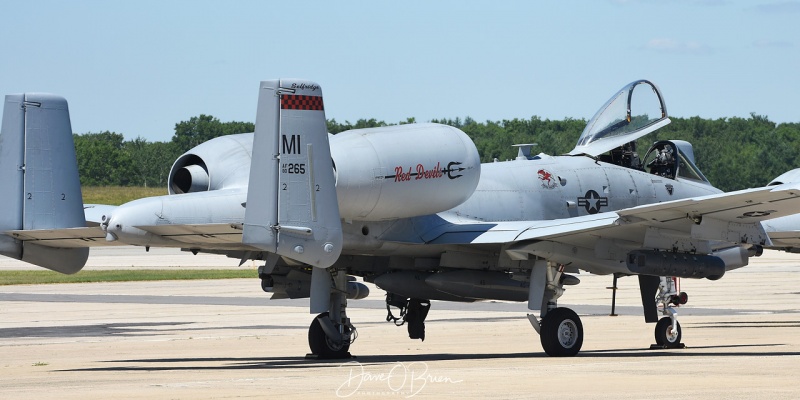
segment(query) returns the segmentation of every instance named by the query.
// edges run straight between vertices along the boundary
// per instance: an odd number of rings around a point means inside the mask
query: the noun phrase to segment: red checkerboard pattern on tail
[[[322,111],[324,110],[322,96],[293,95],[289,95],[285,94],[281,96],[281,109],[302,110],[313,110]]]

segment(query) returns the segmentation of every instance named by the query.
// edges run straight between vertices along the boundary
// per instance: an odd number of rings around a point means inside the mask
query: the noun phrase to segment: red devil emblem
[[[546,170],[540,169],[537,173],[543,188],[548,189],[552,189],[557,186],[557,182],[553,174]]]

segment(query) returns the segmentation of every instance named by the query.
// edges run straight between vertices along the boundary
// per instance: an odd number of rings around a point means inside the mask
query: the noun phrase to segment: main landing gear
[[[557,306],[557,299],[563,295],[564,291],[563,285],[575,285],[580,282],[577,278],[563,273],[563,266],[556,266],[547,262],[547,266],[541,265],[535,267],[531,277],[531,293],[529,297],[529,308],[536,309],[536,299],[542,299],[541,312],[541,322],[539,322],[533,314],[528,314],[529,320],[534,328],[539,334],[542,347],[547,355],[556,357],[573,356],[580,351],[583,341],[583,327],[579,316],[571,309]],[[536,268],[545,268],[544,273],[536,272]],[[539,292],[543,289],[543,293],[540,297]],[[538,290],[534,285],[539,285]]]
[[[540,338],[543,349],[550,356],[574,356],[579,352],[582,346],[583,338],[583,328],[579,317],[572,309],[560,307],[549,310],[542,319],[540,331]]]
[[[347,300],[347,276],[345,270],[332,270],[314,269],[312,273],[311,294],[311,307],[312,311],[323,309],[326,305],[329,311],[320,313],[311,323],[308,333],[309,345],[311,352],[306,358],[331,359],[351,358],[349,347],[357,337],[357,331],[346,314]]]
[[[349,348],[352,341],[345,339],[350,333],[356,331],[350,326],[333,322],[330,318],[330,314],[326,312],[318,315],[312,322],[309,328],[308,335],[309,346],[312,355],[318,358],[329,359],[333,359],[350,358]],[[333,335],[328,335],[323,327],[327,325],[332,325],[333,331]]]

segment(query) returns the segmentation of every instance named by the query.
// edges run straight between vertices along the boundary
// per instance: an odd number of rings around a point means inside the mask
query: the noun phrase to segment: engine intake
[[[195,147],[180,156],[173,164],[168,177],[168,190],[171,195],[217,190],[236,186],[241,187],[247,185],[251,158],[253,133],[245,133],[225,136],[214,138]]]
[[[201,158],[193,154],[187,154],[177,160],[175,166],[181,165],[170,178],[170,188],[173,193],[178,194],[205,191],[209,190],[210,180],[207,166]]]

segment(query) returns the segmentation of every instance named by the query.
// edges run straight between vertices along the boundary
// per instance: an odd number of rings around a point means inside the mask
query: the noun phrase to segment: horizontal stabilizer
[[[28,230],[14,230],[3,232],[17,240],[28,243],[35,243],[41,246],[63,248],[77,248],[116,245],[124,245],[124,243],[112,242],[106,241],[106,233],[98,226],[93,227],[52,229]]]

